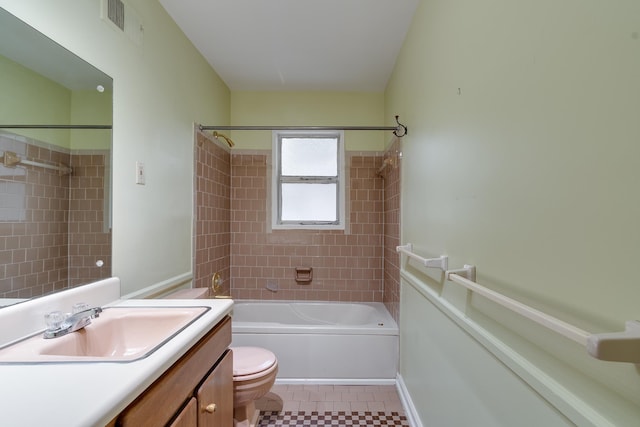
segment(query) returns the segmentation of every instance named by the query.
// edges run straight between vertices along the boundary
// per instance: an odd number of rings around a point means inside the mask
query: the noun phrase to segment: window
[[[272,195],[272,228],[344,229],[344,165],[343,132],[336,131],[314,132],[274,131],[273,137],[274,149],[274,159]]]

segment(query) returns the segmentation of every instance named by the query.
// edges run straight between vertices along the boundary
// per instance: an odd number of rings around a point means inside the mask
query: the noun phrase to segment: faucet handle
[[[79,303],[75,303],[72,307],[72,314],[75,314],[89,309],[90,308],[88,303],[80,302]]]
[[[48,330],[55,330],[59,329],[66,318],[66,315],[61,311],[51,311],[53,312],[46,313],[44,317],[45,317],[45,322]]]

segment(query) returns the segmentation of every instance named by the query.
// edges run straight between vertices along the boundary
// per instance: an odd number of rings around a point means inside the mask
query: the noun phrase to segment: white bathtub
[[[397,325],[382,303],[351,303],[236,300],[233,310],[232,329],[234,346],[257,346],[269,349],[275,354],[279,362],[278,382],[285,383],[301,382],[343,384],[394,384],[398,366],[399,333]]]

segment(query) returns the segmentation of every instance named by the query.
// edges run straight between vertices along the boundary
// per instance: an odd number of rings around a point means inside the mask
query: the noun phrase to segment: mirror
[[[45,295],[111,276],[111,166],[112,79],[0,7],[0,177],[0,307],[30,298]]]

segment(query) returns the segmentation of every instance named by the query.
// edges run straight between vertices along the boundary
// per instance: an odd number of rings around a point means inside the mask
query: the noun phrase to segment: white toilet
[[[259,412],[255,406],[255,401],[268,393],[275,381],[278,368],[276,356],[270,351],[260,347],[232,347],[233,357],[234,424],[238,427],[256,427]]]

